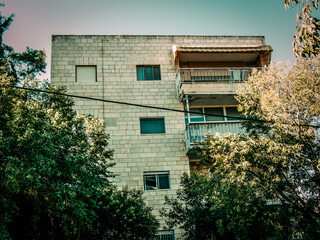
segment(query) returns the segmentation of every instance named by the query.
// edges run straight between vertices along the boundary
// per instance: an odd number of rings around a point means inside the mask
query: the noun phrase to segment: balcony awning
[[[206,46],[180,46],[174,45],[172,48],[175,61],[186,61],[184,62],[193,61],[234,61],[251,62],[255,61],[263,56],[264,60],[262,61],[266,64],[270,63],[271,57],[272,47],[269,45],[242,46],[218,46],[214,47]]]
[[[192,46],[173,46],[174,53],[175,52],[184,52],[188,53],[193,52],[198,52],[217,53],[228,53],[251,52],[257,52],[272,51],[272,49],[270,45],[261,45],[259,46],[245,46],[221,47],[212,47]]]

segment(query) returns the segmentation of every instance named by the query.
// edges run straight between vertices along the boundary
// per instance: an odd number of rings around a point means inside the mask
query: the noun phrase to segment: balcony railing
[[[206,136],[209,135],[216,135],[214,134],[219,133],[222,135],[226,133],[233,133],[237,134],[244,133],[244,131],[241,127],[241,123],[238,121],[224,121],[220,122],[213,122],[193,123],[189,123],[186,128],[185,135],[186,150],[187,154],[188,152],[192,147],[195,143],[204,141]]]
[[[228,68],[179,68],[176,77],[176,85],[178,97],[181,99],[183,94],[194,93],[206,94],[210,92],[210,93],[214,94],[216,92],[226,92],[230,93],[231,92],[235,93],[236,90],[239,83],[246,81],[252,73],[253,68]],[[262,68],[257,68],[255,69],[259,70]]]
[[[251,74],[252,70],[252,68],[180,68],[177,73],[177,78],[181,83],[186,82],[238,82],[242,82],[248,79],[248,78]]]

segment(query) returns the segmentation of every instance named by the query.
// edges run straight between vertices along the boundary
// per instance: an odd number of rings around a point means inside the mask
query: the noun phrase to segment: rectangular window
[[[204,121],[203,110],[202,108],[194,108],[190,109],[191,110],[189,111],[193,113],[190,113],[190,119],[191,122],[202,122]],[[200,113],[198,114],[195,113]]]
[[[169,176],[169,172],[156,172],[151,173],[145,172],[144,175],[144,189],[147,190],[155,190],[166,189],[170,189],[170,183]]]
[[[76,66],[76,82],[85,83],[92,83],[97,81],[97,69],[95,65],[91,66],[92,65],[87,65],[83,66]]]
[[[164,118],[140,118],[140,128],[141,134],[158,134],[165,133],[165,125]]]
[[[204,108],[204,111],[206,115],[205,116],[206,121],[224,121],[224,112],[222,107],[218,107],[220,108]]]
[[[137,66],[137,80],[140,81],[158,80],[161,80],[160,71],[160,66],[150,66],[146,65],[144,66]]]
[[[155,235],[155,239],[158,240],[175,240],[174,230],[161,230]]]
[[[240,121],[240,112],[238,112],[237,107],[204,107],[200,108],[190,108],[190,112],[194,112],[190,114],[190,122],[204,122],[225,121]],[[186,125],[188,122],[188,115],[187,114],[185,115]],[[199,114],[196,113],[198,112]]]

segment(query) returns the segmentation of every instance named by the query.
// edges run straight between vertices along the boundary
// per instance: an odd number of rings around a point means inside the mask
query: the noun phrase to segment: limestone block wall
[[[183,110],[183,104],[178,100],[175,82],[176,72],[172,50],[172,45],[195,46],[234,46],[259,45],[264,44],[264,38],[260,37],[180,36],[95,36],[57,35],[52,37],[51,82],[57,86],[66,86],[68,94],[147,105],[178,109]],[[110,134],[110,148],[114,149],[114,160],[116,164],[112,171],[118,175],[114,180],[119,187],[144,188],[143,176],[144,172],[168,171],[170,175],[170,190],[145,191],[146,202],[155,209],[154,213],[158,216],[158,210],[162,208],[164,203],[164,195],[174,195],[179,187],[180,177],[185,172],[189,173],[189,160],[185,153],[184,134],[185,126],[183,113],[164,111],[103,102],[79,99],[75,99],[74,109],[81,113],[88,113],[105,120],[106,124],[106,132]],[[140,119],[146,117],[165,117],[165,134],[140,134]],[[160,65],[161,81],[137,81],[136,65]],[[96,82],[76,82],[76,66],[96,66]]]

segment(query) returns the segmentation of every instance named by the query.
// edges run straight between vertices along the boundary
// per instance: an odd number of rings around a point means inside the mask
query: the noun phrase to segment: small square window
[[[145,174],[144,172],[144,189],[147,190],[153,190],[166,189],[170,189],[170,183],[169,176],[169,172],[162,172],[150,173],[146,172]]]
[[[161,80],[160,71],[160,66],[150,66],[146,65],[144,66],[137,66],[137,80],[140,81],[158,80]]]
[[[141,118],[140,121],[140,128],[141,134],[158,134],[165,133],[165,125],[164,118]]]
[[[97,81],[96,75],[96,66],[91,66],[87,65],[85,66],[76,66],[76,82],[85,83],[92,83]]]

